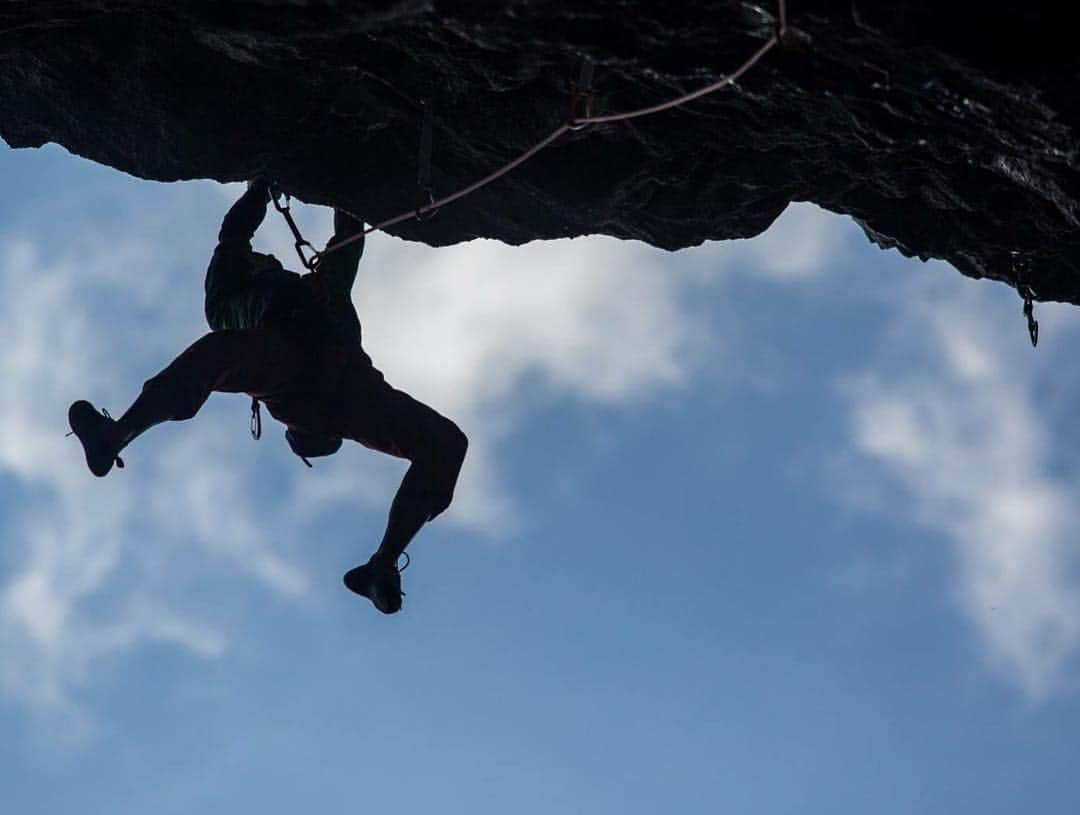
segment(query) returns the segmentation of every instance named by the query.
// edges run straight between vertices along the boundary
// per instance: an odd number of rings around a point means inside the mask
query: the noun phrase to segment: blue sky
[[[167,185],[138,181],[50,148],[2,152],[0,397],[0,722],[5,812],[338,812],[602,812],[1074,813],[1080,803],[1077,679],[1080,615],[1075,506],[1080,490],[1074,410],[1080,379],[1071,361],[1080,330],[1075,308],[1040,303],[1041,346],[1031,350],[1015,291],[872,248],[850,220],[796,204],[761,238],[670,253],[598,237],[512,248],[486,242],[436,250],[372,235],[354,293],[369,352],[390,381],[456,419],[473,441],[455,506],[414,542],[404,613],[386,619],[340,587],[340,575],[373,549],[403,465],[352,445],[309,471],[287,450],[275,425],[251,442],[244,397],[215,396],[195,421],[155,429],[127,452],[127,469],[93,480],[64,422],[68,403],[82,397],[120,414],[144,380],[202,332],[201,281],[221,216],[240,189],[202,181]],[[285,225],[269,218],[256,243],[293,263]],[[303,206],[302,225],[314,243],[329,235],[328,211]]]

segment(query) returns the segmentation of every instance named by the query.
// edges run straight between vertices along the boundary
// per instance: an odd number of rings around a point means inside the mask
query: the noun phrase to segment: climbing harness
[[[410,219],[422,220],[445,206],[466,196],[505,175],[569,132],[583,129],[587,125],[625,121],[649,115],[682,105],[733,84],[760,61],[769,51],[787,39],[788,29],[785,0],[777,0],[777,12],[773,34],[737,70],[697,90],[663,103],[622,113],[595,116],[592,111],[592,62],[587,58],[583,61],[580,78],[572,93],[568,120],[519,156],[483,178],[435,201],[430,189],[430,155],[431,105],[425,101],[419,158],[418,185],[423,193],[428,194],[428,203],[367,227],[363,231],[330,245],[319,253],[300,236],[288,214],[288,207],[277,207],[286,217],[297,240],[297,250],[306,268],[314,271],[323,257],[358,241],[371,232],[383,230]],[[309,260],[300,252],[303,245],[315,251],[315,256]]]

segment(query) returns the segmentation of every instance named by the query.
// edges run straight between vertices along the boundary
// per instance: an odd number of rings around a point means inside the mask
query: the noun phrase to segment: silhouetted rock
[[[526,149],[564,120],[583,54],[596,61],[596,110],[617,111],[663,100],[706,83],[736,66],[770,35],[774,2],[486,2],[283,0],[181,4],[162,0],[10,0],[0,7],[0,135],[14,147],[54,143],[138,176],[163,180],[204,177],[230,181],[268,172],[304,200],[342,206],[372,222],[414,206],[422,99],[434,104],[433,180],[437,195],[468,184]],[[765,229],[790,201],[809,201],[856,218],[873,240],[911,255],[944,258],[968,275],[1013,279],[1010,251],[1021,251],[1038,298],[1080,301],[1077,139],[1079,59],[1059,2],[805,2],[790,0],[791,36],[732,89],[635,123],[597,126],[571,134],[512,174],[422,223],[410,221],[390,231],[435,246],[484,236],[512,243],[592,233],[634,238],[673,250],[706,240],[753,236]]]

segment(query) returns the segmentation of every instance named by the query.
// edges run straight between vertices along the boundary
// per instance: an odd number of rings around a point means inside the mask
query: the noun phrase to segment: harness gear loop
[[[433,107],[430,101],[425,99],[422,103],[423,113],[417,163],[418,167],[417,184],[419,201],[414,216],[418,222],[428,220],[438,214],[438,209],[434,208],[435,200],[431,180],[431,173],[433,117]]]
[[[589,124],[588,120],[592,115],[593,96],[592,91],[592,83],[594,71],[594,63],[585,55],[582,59],[581,69],[578,81],[571,95],[567,127],[574,131],[583,129]],[[578,115],[578,101],[584,99],[584,110],[581,116]]]
[[[258,398],[252,397],[251,408],[250,432],[253,439],[257,441],[261,438],[262,430],[260,404]]]
[[[290,207],[290,195],[272,187],[271,192],[271,199],[275,207],[283,216],[295,239],[294,246],[301,262],[306,269],[312,272],[316,271],[322,254],[303,237],[291,214]],[[304,247],[310,250],[311,256],[305,256]]]

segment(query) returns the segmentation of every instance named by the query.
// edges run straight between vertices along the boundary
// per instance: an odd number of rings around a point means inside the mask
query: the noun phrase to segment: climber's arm
[[[247,190],[233,205],[225,216],[218,236],[219,244],[241,244],[244,249],[250,250],[250,241],[266,214],[266,207],[270,199],[270,181],[262,177],[258,177],[249,183]]]
[[[328,247],[357,235],[362,235],[359,239],[350,244],[325,255],[319,266],[319,274],[333,294],[349,299],[356,276],[359,262],[363,252],[365,242],[363,236],[364,224],[343,211],[335,209],[334,219],[335,231],[327,245]]]
[[[254,286],[252,253],[250,241],[266,214],[266,206],[269,200],[269,181],[258,178],[249,183],[247,191],[234,203],[223,220],[215,250],[206,276],[204,310],[207,321],[212,330],[250,327],[261,312],[265,295]]]

